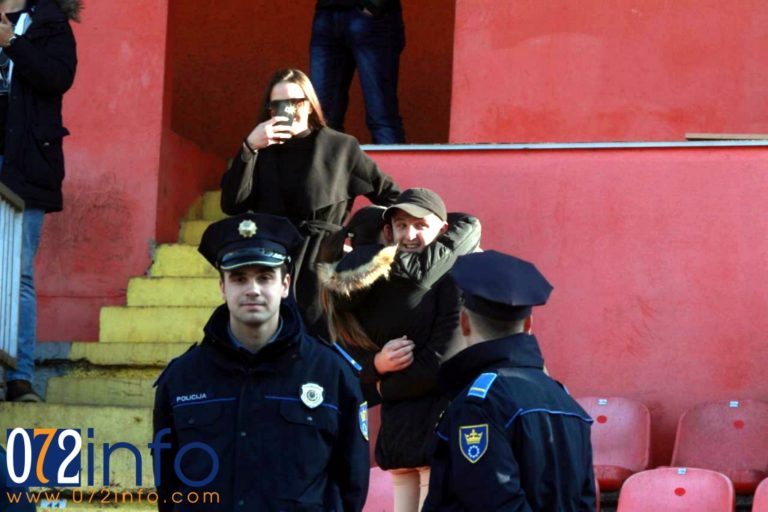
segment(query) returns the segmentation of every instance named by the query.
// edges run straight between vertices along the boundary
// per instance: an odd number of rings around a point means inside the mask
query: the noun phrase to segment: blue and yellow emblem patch
[[[368,415],[367,402],[362,402],[359,407],[359,424],[361,432],[365,440],[367,441],[369,440],[368,421]]]
[[[489,440],[489,428],[487,423],[480,425],[463,426],[459,427],[459,444],[462,455],[471,463],[476,463],[487,451]]]

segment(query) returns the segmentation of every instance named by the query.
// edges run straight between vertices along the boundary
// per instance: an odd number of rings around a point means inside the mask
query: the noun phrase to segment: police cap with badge
[[[462,294],[462,304],[468,309],[482,316],[498,320],[517,320],[524,319],[531,315],[532,307],[545,304],[553,288],[537,268],[530,262],[497,251],[489,250],[459,257],[451,271],[451,275]]]
[[[291,257],[301,246],[303,239],[297,229],[287,218],[265,214],[253,213],[245,213],[218,221],[208,226],[203,235],[198,250],[212,266],[222,271],[229,271],[246,266],[258,266],[275,267],[291,263]]]

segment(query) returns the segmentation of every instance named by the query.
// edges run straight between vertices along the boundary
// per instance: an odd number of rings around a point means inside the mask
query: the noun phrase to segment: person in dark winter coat
[[[431,434],[438,417],[447,404],[441,398],[437,383],[439,364],[446,353],[450,352],[458,322],[458,295],[447,274],[458,255],[470,253],[478,248],[481,234],[480,222],[475,218],[462,213],[447,214],[439,196],[428,189],[408,189],[385,213],[386,223],[384,227],[396,245],[382,246],[368,233],[381,229],[382,221],[373,224],[373,229],[361,226],[352,219],[350,232],[354,249],[336,263],[320,265],[318,270],[331,332],[344,342],[362,367],[360,378],[368,390],[379,388],[375,401],[381,401],[381,425],[377,439],[375,456],[379,466],[392,472],[395,489],[395,510],[415,510],[426,495]]]
[[[544,304],[553,288],[531,263],[494,251],[459,257],[451,273],[462,295],[460,325],[466,348],[445,362],[440,371],[441,386],[453,399],[437,428],[429,491],[423,511],[576,512],[594,512],[596,505],[590,431],[592,420],[560,384],[545,374],[542,355],[535,337],[524,331],[533,306]]]
[[[14,401],[41,401],[31,386],[34,368],[33,354],[36,341],[36,297],[34,283],[34,263],[45,213],[61,211],[63,207],[62,186],[65,171],[61,139],[69,133],[62,123],[62,98],[74,81],[77,61],[75,39],[68,20],[78,20],[81,4],[80,0],[1,0],[0,5],[0,139],[0,181],[24,200],[19,328],[17,363],[15,370],[6,374],[7,384],[6,399]]]
[[[325,236],[339,230],[358,196],[366,196],[373,204],[390,205],[397,197],[400,191],[390,177],[380,171],[374,162],[364,153],[354,138],[326,127],[321,107],[311,83],[304,73],[295,69],[284,69],[274,75],[267,88],[259,123],[246,137],[222,179],[221,208],[227,214],[253,211],[288,217],[306,238],[305,244],[297,257],[294,284],[296,298],[311,334],[325,335],[325,323],[317,300],[316,259],[320,244]]]
[[[221,272],[221,291],[226,303],[215,310],[205,328],[203,342],[170,363],[157,382],[154,416],[153,452],[159,511],[255,511],[302,510],[357,512],[362,509],[367,492],[369,470],[367,412],[354,371],[339,349],[307,335],[293,301],[284,301],[290,290],[289,255],[301,246],[302,237],[286,218],[251,213],[225,219],[211,225],[203,235],[199,251]],[[204,504],[200,496],[214,497]]]

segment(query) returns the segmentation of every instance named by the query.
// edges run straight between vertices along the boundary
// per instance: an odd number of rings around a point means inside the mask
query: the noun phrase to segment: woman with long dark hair
[[[266,89],[258,123],[244,139],[229,168],[223,176],[221,206],[226,214],[236,214],[250,210],[288,217],[307,239],[295,261],[294,288],[296,299],[311,333],[323,336],[326,331],[318,301],[315,265],[320,242],[329,234],[339,230],[356,197],[365,196],[374,204],[389,205],[398,197],[399,189],[389,176],[381,172],[375,163],[361,149],[356,139],[326,126],[321,107],[311,83],[304,73],[296,69],[282,69],[275,73]]]

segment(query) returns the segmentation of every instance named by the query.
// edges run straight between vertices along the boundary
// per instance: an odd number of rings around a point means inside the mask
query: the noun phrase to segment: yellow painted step
[[[213,222],[209,220],[189,220],[185,221],[182,221],[179,242],[185,244],[198,246],[203,233],[207,227]]]
[[[141,343],[115,342],[108,343],[92,342],[74,342],[67,357],[70,361],[86,361],[94,365],[105,366],[143,366],[161,368],[165,367],[170,360],[184,353],[192,344],[188,342],[162,343],[145,342]]]
[[[197,250],[197,246],[182,244],[163,244],[158,246],[155,255],[155,260],[150,270],[150,274],[154,277],[170,277],[177,276],[202,277],[206,276],[213,277],[218,277],[218,273],[215,268],[210,265]]]
[[[71,376],[53,377],[48,380],[46,394],[46,402],[52,404],[142,406],[151,407],[154,402],[154,391],[153,384],[162,370],[158,369],[151,378],[124,378],[107,375],[92,377],[75,377]]]
[[[210,307],[103,307],[100,312],[100,326],[99,341],[104,342],[193,342],[202,339],[203,329],[214,308]]]
[[[203,194],[202,205],[202,219],[215,221],[228,217],[220,208],[221,190],[218,191],[210,191]]]
[[[130,279],[127,292],[127,306],[204,306],[215,307],[223,302],[219,286],[219,279],[214,277],[143,277]]]
[[[88,406],[44,403],[38,404],[8,403],[0,403],[0,431],[5,442],[5,431],[16,427],[29,428],[71,428],[80,430],[83,446],[81,451],[82,487],[87,487],[88,475],[92,471],[94,479],[92,488],[107,487],[103,477],[103,443],[107,443],[111,446],[119,442],[126,442],[136,447],[141,455],[141,482],[136,481],[136,459],[132,453],[125,449],[119,449],[113,452],[109,458],[109,485],[120,491],[127,489],[149,488],[154,487],[152,472],[152,459],[147,444],[152,440],[152,410],[148,407]],[[88,467],[87,447],[92,446],[94,457],[94,470]],[[87,433],[89,428],[93,428],[93,437],[89,439]]]

